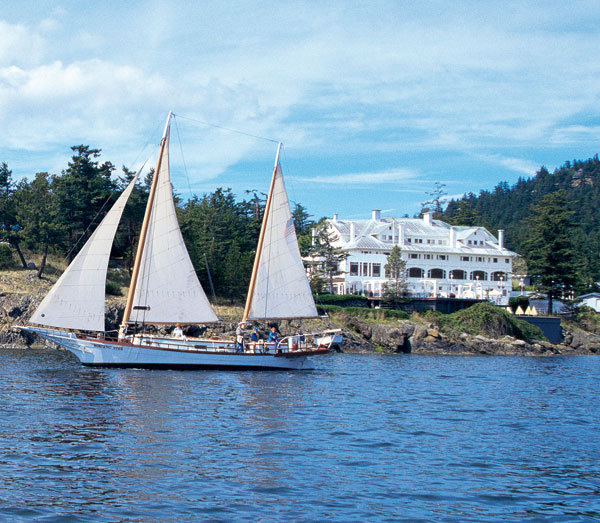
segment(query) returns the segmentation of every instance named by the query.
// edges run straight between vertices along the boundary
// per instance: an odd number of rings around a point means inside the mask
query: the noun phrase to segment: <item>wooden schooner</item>
[[[220,340],[135,334],[139,324],[211,324],[219,321],[199,282],[183,240],[176,215],[169,170],[169,141],[172,113],[168,114],[141,231],[124,314],[118,337],[110,340],[104,333],[105,287],[110,251],[123,210],[140,173],[135,176],[81,250],[32,315],[30,322],[44,327],[18,327],[22,330],[34,333],[71,351],[84,365],[151,368],[303,369],[309,356],[327,353],[331,347],[341,342],[339,331],[307,334],[303,343],[293,336],[284,338],[277,343],[259,343],[240,351],[232,340]],[[301,258],[279,160],[281,146],[279,142],[271,184],[264,215],[244,314],[243,321],[313,318],[318,316]]]

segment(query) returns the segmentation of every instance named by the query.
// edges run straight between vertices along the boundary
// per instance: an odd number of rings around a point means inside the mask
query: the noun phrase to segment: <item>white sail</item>
[[[140,266],[140,270],[136,285],[130,322],[163,323],[210,323],[218,321],[199,282],[182,237],[177,219],[170,178],[168,154],[169,138],[167,129],[166,138],[162,160],[157,173],[157,186],[149,221],[149,225]]]
[[[62,328],[98,331],[104,331],[106,276],[111,248],[123,210],[138,178],[139,172],[120,196],[89,239],[35,311],[30,321],[34,323]]]
[[[270,208],[265,227],[265,233],[261,251],[254,289],[249,310],[249,318],[258,319],[284,319],[318,317],[317,312],[300,254],[294,225],[290,210],[289,203],[282,175],[281,166],[277,163]]]

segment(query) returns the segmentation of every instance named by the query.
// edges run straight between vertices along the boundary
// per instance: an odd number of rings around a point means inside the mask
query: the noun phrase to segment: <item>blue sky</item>
[[[41,171],[60,172],[68,162],[71,144],[86,144],[103,149],[103,159],[133,168],[147,158],[159,137],[169,109],[180,115],[172,135],[172,164],[174,188],[184,197],[228,186],[243,197],[245,189],[267,190],[276,144],[202,125],[196,119],[284,142],[283,168],[290,198],[303,204],[315,218],[336,213],[342,218],[367,218],[374,207],[388,215],[415,214],[436,181],[444,183],[450,196],[492,188],[500,181],[514,182],[521,176],[532,176],[542,164],[551,170],[567,160],[589,158],[600,150],[600,4],[596,2],[490,2],[470,1],[270,2],[108,1],[100,2],[28,0],[4,4],[0,16],[0,159],[7,163],[17,177]]]

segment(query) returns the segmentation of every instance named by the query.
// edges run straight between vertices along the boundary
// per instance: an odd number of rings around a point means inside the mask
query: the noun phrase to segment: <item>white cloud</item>
[[[412,181],[418,178],[418,173],[407,169],[394,169],[394,170],[375,172],[351,173],[328,176],[296,177],[295,180],[304,182],[340,185],[367,185],[379,183],[402,182]]]
[[[477,158],[490,163],[503,166],[512,171],[524,174],[528,176],[533,176],[540,166],[536,163],[532,161],[520,158],[508,157],[496,154],[489,154],[487,155],[476,155]]]

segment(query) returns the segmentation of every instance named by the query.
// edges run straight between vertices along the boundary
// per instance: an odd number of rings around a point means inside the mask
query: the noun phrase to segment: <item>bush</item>
[[[323,305],[332,304],[337,304],[345,302],[355,302],[364,303],[366,307],[369,300],[365,297],[360,295],[353,295],[345,294],[347,295],[329,294],[321,294],[314,298],[320,304],[325,304]]]
[[[507,335],[523,340],[528,341],[545,338],[539,328],[515,317],[505,310],[488,302],[476,303],[469,308],[447,315],[439,313],[429,313],[425,315],[428,320],[443,328],[470,334],[496,338]]]
[[[14,268],[15,266],[12,250],[8,244],[4,243],[0,243],[0,269],[4,270]]]
[[[318,307],[323,311],[332,315],[340,313],[344,313],[348,315],[363,319],[379,321],[390,320],[400,320],[409,318],[409,313],[402,311],[383,309],[374,309],[363,307],[342,307],[334,305],[323,305]]]
[[[110,280],[107,280],[105,290],[106,290],[106,294],[116,296],[121,296],[122,294],[121,286],[118,284]]]

